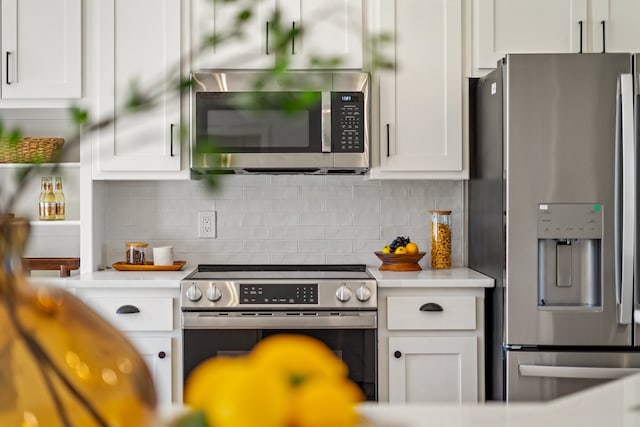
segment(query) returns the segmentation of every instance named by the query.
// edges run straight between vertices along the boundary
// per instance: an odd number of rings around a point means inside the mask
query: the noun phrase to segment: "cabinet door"
[[[396,69],[379,73],[379,96],[380,126],[379,133],[381,178],[387,172],[463,172],[462,109],[463,102],[462,55],[462,0],[379,0],[375,9],[380,32],[394,35],[395,45],[386,55],[395,60]],[[377,177],[372,170],[372,177]]]
[[[474,30],[474,69],[483,68],[496,68],[497,61],[508,53],[578,53],[582,39],[583,52],[589,51],[590,47],[586,45],[587,30],[587,0],[473,0]]]
[[[301,30],[301,34],[293,39],[291,46],[291,68],[310,68],[313,59],[317,58],[323,61],[335,59],[339,60],[338,66],[318,63],[318,67],[361,69],[363,64],[362,15],[362,0],[280,0],[278,3],[284,28],[297,28]]]
[[[193,4],[192,19],[195,32],[192,36],[193,44],[196,48],[194,55],[194,69],[199,70],[210,68],[233,68],[256,69],[272,67],[275,63],[275,55],[270,46],[270,28],[276,7],[276,0],[256,0],[248,9],[246,2],[232,2],[220,0],[196,0]],[[224,39],[239,28],[236,17],[246,8],[251,11],[250,17],[240,25],[242,36]],[[220,40],[216,43],[205,42],[213,37]]]
[[[115,114],[115,121],[105,126],[97,132],[98,143],[97,172],[112,171],[176,171],[180,169],[180,145],[179,136],[180,114],[180,97],[176,90],[180,60],[180,0],[101,0],[94,24],[97,28],[98,73],[97,106],[98,118],[102,120]],[[161,95],[156,106],[141,112],[131,113],[125,107],[130,98],[132,85],[139,86],[144,94],[159,91]]]
[[[159,407],[171,405],[172,399],[172,341],[169,337],[164,338],[130,337],[131,342],[139,352],[147,364],[151,372],[154,381]]]
[[[477,345],[477,337],[389,337],[389,402],[393,403],[472,402],[477,402],[478,398]]]
[[[636,0],[593,0],[593,21],[591,27],[591,32],[593,36],[593,52],[601,52],[603,49],[603,41],[606,52],[640,52],[640,25],[638,25],[638,16],[640,16],[640,3]]]
[[[81,98],[81,42],[82,38],[81,15],[81,0],[2,0],[1,12],[2,16],[1,38],[2,52],[2,98]]]

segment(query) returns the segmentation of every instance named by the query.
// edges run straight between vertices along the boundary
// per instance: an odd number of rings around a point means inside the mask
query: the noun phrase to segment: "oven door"
[[[302,334],[313,337],[325,343],[347,365],[350,379],[360,386],[368,400],[377,401],[377,343],[376,339],[377,316],[376,312],[363,312],[312,314],[289,312],[237,313],[186,312],[183,315],[183,377],[185,381],[190,372],[201,362],[211,357],[247,354],[261,339],[277,334]]]

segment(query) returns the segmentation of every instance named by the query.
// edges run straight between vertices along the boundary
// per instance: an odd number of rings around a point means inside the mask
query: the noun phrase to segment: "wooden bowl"
[[[374,254],[382,261],[382,265],[379,268],[379,270],[396,271],[420,271],[422,269],[418,263],[421,258],[423,258],[426,252],[420,252],[412,254],[387,254],[377,251]]]

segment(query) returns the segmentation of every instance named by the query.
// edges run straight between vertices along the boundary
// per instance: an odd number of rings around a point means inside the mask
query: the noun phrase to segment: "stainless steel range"
[[[350,378],[360,386],[368,400],[377,400],[377,358],[376,354],[377,302],[376,282],[363,265],[306,265],[201,265],[181,282],[181,300],[184,360],[184,380],[199,362],[211,357],[244,354],[263,338],[273,334],[290,333],[309,335],[323,341],[348,365]]]

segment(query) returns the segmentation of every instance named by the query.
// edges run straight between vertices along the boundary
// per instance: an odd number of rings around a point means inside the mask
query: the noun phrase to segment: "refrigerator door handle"
[[[521,376],[534,377],[561,378],[596,379],[617,379],[631,374],[640,373],[640,368],[622,368],[590,367],[560,366],[536,365],[518,365],[518,371]]]
[[[616,292],[618,321],[619,324],[631,324],[633,307],[633,272],[635,237],[635,167],[633,92],[633,78],[631,74],[620,74],[618,81],[618,91],[616,136],[615,165],[616,169],[614,209],[615,241]]]

